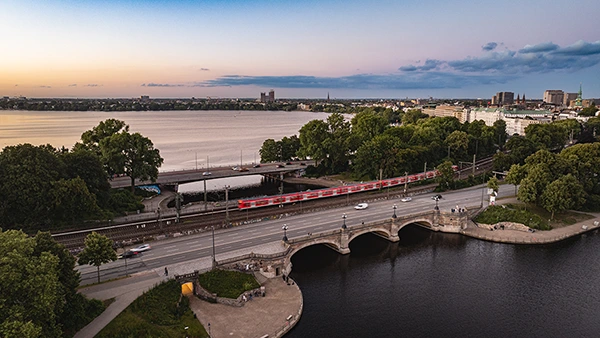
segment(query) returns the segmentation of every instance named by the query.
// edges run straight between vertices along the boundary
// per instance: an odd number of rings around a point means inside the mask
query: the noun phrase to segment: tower
[[[521,102],[520,101],[520,94],[517,95],[516,103],[518,106]]]
[[[576,99],[576,103],[575,106],[578,107],[582,107],[582,85],[580,82],[580,88]]]

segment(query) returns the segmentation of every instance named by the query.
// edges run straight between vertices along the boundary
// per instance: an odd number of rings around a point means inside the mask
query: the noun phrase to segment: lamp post
[[[214,226],[211,226],[212,232],[212,264],[213,268],[216,267],[216,261],[215,244],[215,239],[214,230]]]
[[[284,224],[282,227],[283,233],[284,231],[283,241],[286,242],[288,241],[287,232],[288,227],[287,224]]]
[[[347,229],[346,221],[347,215],[344,213],[342,217],[343,219],[342,229]]]
[[[438,195],[437,197],[436,195],[434,199],[436,203],[434,210],[439,210],[438,203],[439,199]]]
[[[211,337],[211,325],[212,324],[208,323],[208,336]]]
[[[392,218],[397,218],[396,212],[397,206],[395,203],[393,206],[393,214]]]

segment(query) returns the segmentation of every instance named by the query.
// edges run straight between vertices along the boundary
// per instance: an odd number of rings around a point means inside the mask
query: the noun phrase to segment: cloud
[[[600,41],[595,41],[597,42],[590,43],[580,40],[573,44],[573,45],[558,49],[553,54],[576,56],[581,56],[600,55]]]
[[[76,84],[72,84],[68,85],[68,87],[75,87],[78,85]]]
[[[210,71],[210,69],[208,68],[201,68],[198,70],[203,71]]]
[[[486,84],[498,84],[505,83],[512,79],[512,76],[466,75],[441,72],[421,72],[423,73],[378,75],[374,74],[361,74],[339,77],[289,76],[250,76],[230,75],[198,83],[196,85],[209,87],[253,85],[263,87],[288,88],[358,89],[392,89],[396,90],[458,88],[469,85]]]
[[[272,76],[250,76],[235,74],[221,76],[214,79],[189,83],[172,84],[166,83],[150,83],[142,84],[143,87],[221,87],[254,86],[269,88],[279,88],[354,89],[397,90],[461,88],[481,85],[504,84],[522,77],[527,74],[541,74],[558,71],[571,72],[589,68],[600,64],[600,41],[591,43],[583,41],[579,41],[569,46],[561,47],[550,42],[531,45],[527,45],[519,50],[496,50],[502,43],[490,42],[482,46],[483,55],[454,60],[427,59],[423,62],[418,61],[413,64],[400,66],[397,72],[386,74],[359,74],[336,77],[325,77],[302,75]]]
[[[522,54],[533,53],[540,53],[553,51],[559,48],[559,46],[550,42],[546,42],[548,43],[542,43],[535,45],[527,45],[518,52]]]
[[[184,85],[180,84],[167,84],[153,83],[149,83],[147,84],[143,84],[140,86],[145,87],[184,87]]]
[[[498,45],[496,42],[488,42],[486,45],[482,46],[482,50],[487,51],[491,51],[495,49]]]

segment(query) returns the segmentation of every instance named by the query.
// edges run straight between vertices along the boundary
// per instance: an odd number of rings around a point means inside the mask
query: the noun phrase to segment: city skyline
[[[595,15],[600,9],[600,2],[589,0],[544,2],[540,0],[472,3],[462,0],[410,3],[382,1],[363,2],[359,1],[200,1],[110,0],[101,2],[48,0],[26,2],[9,0],[0,5],[0,31],[4,32],[4,47],[0,57],[0,96],[105,98],[110,97],[206,97],[259,98],[260,93],[274,88],[278,98],[325,98],[329,92],[331,99],[405,97],[463,97],[488,99],[497,92],[525,93],[528,98],[542,98],[545,90],[554,89],[576,92],[582,82],[584,97],[600,97],[600,84],[597,78],[600,68],[600,23]],[[576,19],[570,19],[569,12],[576,13]]]

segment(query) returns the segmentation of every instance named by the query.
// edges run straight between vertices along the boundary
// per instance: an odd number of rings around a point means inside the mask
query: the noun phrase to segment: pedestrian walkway
[[[207,331],[210,323],[210,335],[214,338],[226,337],[241,338],[254,338],[266,336],[271,337],[279,337],[292,328],[301,315],[303,304],[302,294],[298,286],[289,278],[289,285],[281,278],[267,279],[263,284],[266,290],[265,297],[255,297],[245,302],[243,307],[237,307],[203,301],[193,296],[190,297],[190,306]]]

